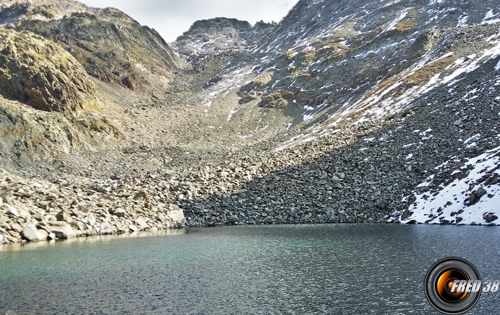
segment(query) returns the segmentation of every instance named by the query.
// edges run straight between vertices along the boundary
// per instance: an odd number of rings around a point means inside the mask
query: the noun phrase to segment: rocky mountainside
[[[233,54],[248,51],[257,46],[259,42],[275,29],[276,24],[265,23],[261,21],[252,26],[249,22],[226,18],[214,18],[216,19],[202,20],[196,22],[181,36],[172,44],[174,48],[180,54],[189,62],[209,56],[224,54]]]
[[[0,23],[17,30],[28,30],[56,42],[73,55],[83,66],[90,75],[105,82],[117,83],[128,88],[153,100],[164,99],[164,93],[171,83],[178,68],[182,66],[182,62],[172,51],[166,43],[156,31],[140,24],[122,12],[113,8],[99,9],[89,8],[75,1],[23,0],[25,1],[9,1],[1,6]]]
[[[226,18],[198,21],[172,45],[181,58],[153,30],[143,27],[116,9],[91,9],[72,1],[40,0],[2,2],[0,17],[7,42],[0,51],[0,108],[1,158],[3,171],[0,177],[0,243],[87,235],[117,233],[179,225],[202,226],[237,224],[384,222],[497,225],[499,186],[500,44],[500,14],[495,1],[374,1],[301,0],[279,24],[250,23]],[[19,89],[4,88],[11,84]]]

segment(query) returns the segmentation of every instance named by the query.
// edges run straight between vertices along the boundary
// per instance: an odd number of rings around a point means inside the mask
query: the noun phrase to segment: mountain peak
[[[183,55],[188,60],[196,56],[214,55],[227,53],[229,54],[241,52],[248,50],[255,46],[263,38],[275,28],[277,24],[266,23],[261,21],[252,26],[249,22],[231,18],[218,17],[218,18],[209,19],[196,21],[183,35],[177,38],[176,42],[172,44],[179,54]]]
[[[0,23],[2,24],[13,23],[22,20],[30,19],[45,20],[60,19],[69,14],[80,12],[88,12],[94,10],[79,2],[71,0],[8,0],[1,3],[0,8]]]

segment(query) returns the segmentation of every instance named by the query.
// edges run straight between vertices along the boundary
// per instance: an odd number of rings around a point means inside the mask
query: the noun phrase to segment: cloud
[[[196,20],[220,17],[236,18],[254,23],[261,20],[268,22],[274,21],[279,22],[296,3],[299,0],[185,0],[181,1],[175,0],[79,0],[92,7],[114,7],[123,11],[142,24],[156,29],[168,42],[172,42],[192,25]]]

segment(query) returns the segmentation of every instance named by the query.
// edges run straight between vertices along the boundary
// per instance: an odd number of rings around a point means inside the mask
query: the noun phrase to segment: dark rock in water
[[[226,224],[229,225],[234,225],[240,222],[239,218],[236,216],[231,216],[227,218],[226,219]]]

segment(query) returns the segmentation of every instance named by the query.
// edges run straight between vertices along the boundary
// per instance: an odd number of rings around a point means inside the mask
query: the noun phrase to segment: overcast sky
[[[147,25],[157,30],[167,42],[172,42],[185,31],[188,30],[192,23],[197,20],[219,17],[235,18],[248,21],[253,24],[258,21],[263,20],[267,22],[276,21],[278,23],[299,0],[78,0],[92,7],[114,7],[123,11],[143,25]]]

